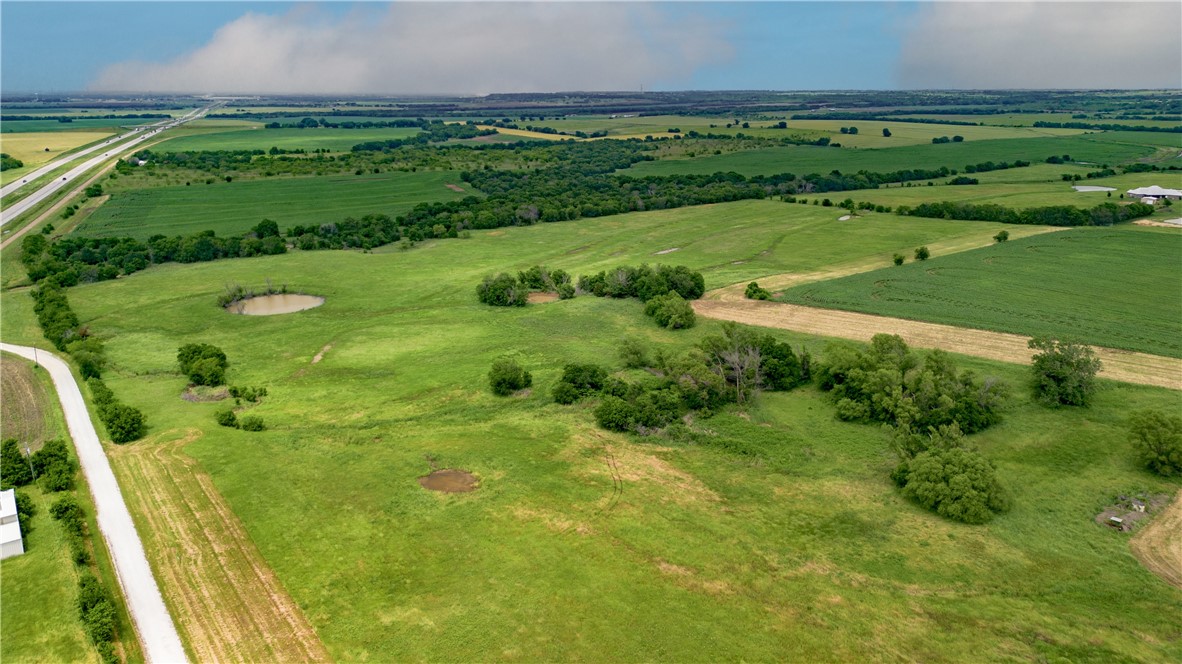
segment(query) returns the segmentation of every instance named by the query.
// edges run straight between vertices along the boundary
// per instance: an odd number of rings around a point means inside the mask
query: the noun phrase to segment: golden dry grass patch
[[[111,136],[112,132],[74,131],[63,131],[59,132],[28,132],[0,134],[0,150],[24,162],[26,167],[41,165],[59,156],[64,152]]]
[[[1172,503],[1157,515],[1130,540],[1130,549],[1145,567],[1174,587],[1182,589],[1182,491],[1179,491]]]

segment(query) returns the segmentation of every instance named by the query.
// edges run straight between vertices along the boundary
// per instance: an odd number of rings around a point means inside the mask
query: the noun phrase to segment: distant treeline
[[[67,116],[63,115],[57,116],[35,115],[0,115],[0,122],[21,121],[55,120],[60,122],[67,123],[77,120],[90,120],[94,119],[109,120],[136,119],[167,119],[173,117],[169,114],[157,113],[137,113],[139,114],[75,115]]]
[[[353,145],[353,152],[370,151],[386,151],[409,145],[424,145],[430,143],[439,143],[454,139],[470,139],[482,136],[493,135],[498,133],[496,129],[481,129],[472,123],[461,123],[446,124],[441,121],[436,120],[423,127],[423,132],[412,137],[401,139],[393,139],[382,141],[374,141]]]
[[[1167,127],[1105,123],[1083,122],[1076,121],[1072,122],[1062,122],[1036,121],[1033,126],[1039,128],[1067,128],[1091,130],[1147,132],[1182,133],[1182,126]]]
[[[846,120],[879,121],[945,125],[977,126],[985,123],[957,120],[909,118],[905,117],[894,117],[888,112],[872,113],[850,112],[831,112],[822,114],[795,114],[791,116],[791,120]],[[933,114],[937,111],[924,109],[922,110],[908,110],[899,112],[912,114],[916,113]],[[1000,112],[1011,112],[1009,111],[990,111],[990,114]]]
[[[1063,226],[1067,227],[1082,226],[1107,226],[1152,214],[1155,210],[1154,206],[1137,202],[1123,205],[1107,202],[1086,210],[1071,206],[1048,206],[1018,210],[995,204],[978,204],[946,202],[920,204],[913,207],[899,206],[895,209],[896,214],[921,217],[978,221],[986,221],[1013,224]]]
[[[283,124],[279,122],[271,122],[264,126],[268,129],[275,129],[340,128],[347,129],[370,128],[415,128],[428,129],[431,123],[424,119],[399,119],[384,121],[356,121],[350,120],[338,122],[330,122],[325,118],[305,117],[298,122],[290,124]]]

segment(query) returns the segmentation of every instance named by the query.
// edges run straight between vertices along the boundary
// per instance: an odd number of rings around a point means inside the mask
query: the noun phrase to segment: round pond
[[[325,298],[311,295],[285,293],[258,296],[238,301],[226,306],[227,311],[236,314],[260,316],[275,315],[297,312],[321,306],[325,302]]]

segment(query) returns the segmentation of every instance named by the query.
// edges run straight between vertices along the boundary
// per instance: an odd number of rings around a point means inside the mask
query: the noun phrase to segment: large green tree
[[[1029,341],[1028,347],[1038,351],[1033,357],[1032,370],[1032,383],[1035,399],[1042,404],[1053,407],[1062,406],[1086,406],[1096,389],[1096,376],[1102,365],[1092,349],[1085,345],[1070,341],[1062,341],[1048,337],[1035,337]]]

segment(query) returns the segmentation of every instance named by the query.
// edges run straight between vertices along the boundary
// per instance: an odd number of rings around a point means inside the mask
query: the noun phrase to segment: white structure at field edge
[[[18,518],[14,488],[0,492],[0,559],[4,559],[24,553],[21,530]]]
[[[1170,189],[1166,189],[1156,185],[1145,187],[1128,190],[1126,193],[1130,198],[1139,198],[1143,199],[1148,198],[1156,199],[1167,198],[1176,200],[1182,198],[1182,190]]]

